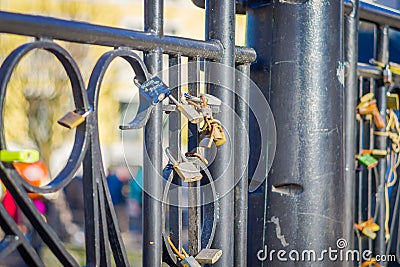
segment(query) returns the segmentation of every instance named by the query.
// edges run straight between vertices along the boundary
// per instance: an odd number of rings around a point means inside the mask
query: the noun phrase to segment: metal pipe
[[[260,260],[257,256],[267,256],[263,266],[282,266],[274,253],[272,262],[267,252],[283,250],[287,252],[294,250],[301,251],[305,249],[319,251],[328,247],[336,248],[336,243],[339,238],[343,238],[343,220],[344,203],[340,200],[344,198],[343,157],[343,94],[344,74],[342,41],[343,31],[343,17],[342,2],[334,0],[310,0],[302,4],[293,4],[276,1],[269,5],[248,11],[248,45],[256,49],[259,59],[252,66],[252,79],[260,88],[269,102],[275,119],[277,131],[277,142],[275,158],[265,184],[258,192],[249,197],[249,207],[254,210],[249,218],[249,240],[253,243],[248,252],[248,266],[260,266]],[[250,154],[261,144],[251,137]],[[319,264],[325,266],[337,266],[337,263],[330,261],[327,257]],[[297,261],[284,262],[284,266],[298,266]],[[257,124],[250,120],[249,132],[253,132]],[[259,225],[263,220],[267,227],[259,229],[251,227]],[[258,141],[268,141],[262,135]],[[252,94],[250,94],[250,106],[252,102]]]
[[[234,219],[235,231],[234,240],[235,238],[234,247],[235,251],[234,266],[239,267],[247,267],[247,233],[248,199],[248,147],[248,134],[249,112],[248,104],[250,91],[250,64],[237,66],[236,88],[235,107],[236,116],[235,139],[235,164],[234,171],[235,177],[238,181],[235,187],[235,215]]]
[[[400,31],[400,11],[381,5],[373,3],[368,2],[360,1],[359,6],[359,15],[360,19],[366,21],[381,25],[387,25]],[[345,8],[346,12],[351,12],[352,9],[354,9],[352,0],[344,0]]]
[[[182,197],[181,178],[174,171],[174,175],[172,183],[177,185],[175,192],[170,195],[169,202],[173,204],[169,206],[169,221],[168,219],[169,226],[166,230],[170,232],[171,239],[177,246],[179,250],[182,246]],[[181,160],[181,118],[179,112],[171,112],[169,115],[169,147],[172,156],[180,162]],[[181,56],[171,56],[169,59],[169,85],[171,89],[175,89],[170,93],[177,99],[179,99],[181,92]],[[169,104],[174,104],[171,100]]]
[[[155,35],[150,32],[143,32],[117,28],[67,20],[53,18],[49,17],[20,14],[2,11],[0,14],[0,32],[5,33],[9,33],[43,38],[56,39],[66,41],[114,47],[129,47],[136,50],[149,51],[155,50],[161,47],[163,52],[172,55],[182,55],[192,57],[198,56],[204,58],[212,60],[220,60],[222,53],[222,47],[219,43],[212,40],[207,42],[203,41],[171,36],[159,36]],[[237,63],[248,63],[253,62],[256,58],[256,54],[253,49],[246,47],[236,47],[237,59]]]
[[[196,255],[200,252],[201,248],[201,210],[200,181],[188,183],[188,219],[189,223],[188,228],[189,250],[189,254]],[[197,59],[189,59],[188,64],[188,81],[191,81],[188,85],[188,90],[190,95],[198,96],[200,92],[200,61]],[[196,124],[189,123],[188,128],[188,152],[197,152],[198,142],[198,125]]]
[[[343,236],[349,244],[348,249],[353,249],[355,244],[354,241],[354,232],[353,228],[355,216],[355,166],[356,128],[356,113],[358,82],[357,69],[358,55],[358,23],[359,25],[358,12],[359,0],[352,0],[353,8],[352,12],[346,16],[344,21],[345,31],[345,61],[347,62],[348,70],[345,81],[344,100],[344,184],[344,191],[345,189],[344,198],[344,234]],[[343,264],[349,267],[353,265],[349,260]]]
[[[377,255],[384,255],[386,250],[385,249],[386,245],[385,238],[385,217],[386,211],[385,206],[385,195],[384,191],[385,189],[386,167],[386,157],[380,159],[377,168],[379,185],[377,194],[378,198],[377,205],[379,205],[379,211],[377,219],[377,223],[381,226],[376,239],[375,251]],[[375,58],[384,64],[389,62],[389,26],[380,26],[377,31]],[[379,84],[375,89],[375,94],[380,115],[386,124],[386,95],[387,89],[384,84]],[[375,136],[375,140],[376,148],[386,150],[387,148],[387,136]],[[375,126],[375,130],[381,132],[385,132],[387,129],[379,129]]]
[[[358,63],[357,66],[357,75],[360,76],[367,78],[371,78],[378,79],[382,78],[382,69],[376,66],[374,66],[362,63]]]
[[[143,183],[143,250],[142,266],[152,266],[156,267],[162,265],[162,221],[160,218],[162,211],[162,176],[161,172],[162,168],[162,106],[160,104],[155,106],[144,130],[144,139],[143,168],[144,172]],[[144,6],[145,20],[144,18],[145,31],[159,38],[163,35],[163,0],[145,0]],[[159,74],[162,69],[162,53],[161,48],[156,48],[152,51],[145,53],[145,62],[148,69],[151,74]]]
[[[235,0],[208,0],[206,3],[206,40],[216,39],[222,43],[223,49],[222,57],[217,61],[225,66],[207,65],[207,82],[213,81],[217,84],[208,84],[208,88],[209,92],[222,100],[221,112],[216,118],[220,120],[224,128],[227,138],[227,142],[221,146],[217,147],[217,152],[216,157],[210,168],[215,183],[220,209],[220,214],[213,244],[214,248],[222,249],[223,253],[220,259],[214,266],[219,267],[233,266],[234,259],[233,255],[234,249],[234,196],[233,192],[234,184],[234,157],[234,118],[233,114],[234,106],[234,94],[233,96],[235,77],[234,69],[235,51]]]

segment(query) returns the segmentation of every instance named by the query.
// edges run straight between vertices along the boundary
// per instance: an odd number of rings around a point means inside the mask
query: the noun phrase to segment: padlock
[[[399,95],[397,94],[391,93],[389,94],[388,94],[386,98],[387,106],[388,109],[397,110],[399,110]]]
[[[386,157],[387,153],[387,150],[379,149],[375,149],[371,150],[363,149],[360,153],[361,155],[366,154],[370,154],[376,158],[382,158]]]
[[[200,123],[205,119],[199,114],[201,113],[197,112],[194,106],[189,104],[184,104],[180,103],[171,95],[168,97],[174,102],[178,109],[191,123],[196,124]]]
[[[159,77],[155,76],[147,80],[143,83],[142,84],[138,83],[136,79],[134,79],[135,84],[139,89],[140,93],[145,96],[147,100],[148,100],[154,104],[156,104],[160,102],[170,95],[171,91],[169,87],[165,84],[163,82]]]
[[[369,101],[373,99],[374,97],[374,93],[370,92],[372,93],[368,93],[364,95],[360,98],[360,103],[364,103]]]
[[[212,118],[212,114],[213,115],[211,107],[208,104],[208,100],[203,94],[201,97],[200,95],[201,102],[202,100],[201,107],[201,112],[204,117]]]
[[[376,167],[378,164],[378,160],[371,155],[369,154],[362,154],[357,157],[357,160],[364,165],[369,169]]]
[[[172,164],[175,171],[184,182],[193,182],[198,181],[202,179],[202,175],[200,171],[200,168],[194,164],[194,163],[187,160],[186,157],[182,157],[183,161],[179,162],[175,159],[174,159],[169,150],[167,147],[165,151],[167,156]]]
[[[187,157],[193,158],[197,158],[201,160],[201,162],[202,162],[207,165],[208,163],[208,161],[204,156],[197,152],[186,152],[185,155]]]
[[[208,123],[204,124],[203,128],[201,129],[199,146],[202,147],[209,148],[212,146],[212,142],[214,141],[216,146],[220,146],[224,144],[226,142],[226,138],[220,122],[217,120],[213,119],[208,121]]]
[[[85,112],[79,111],[73,111],[69,112],[57,121],[59,124],[67,128],[71,129],[75,128],[84,122],[86,118],[91,112],[92,111],[90,108],[89,110]]]
[[[202,102],[201,97],[205,97],[207,99],[208,105],[216,107],[219,107],[222,103],[222,101],[218,98],[212,95],[208,94],[200,94],[200,97],[196,97],[191,95],[187,93],[184,93],[184,97],[193,101],[200,103]]]
[[[374,104],[376,104],[376,99],[372,99],[372,100],[365,102],[360,102],[357,106],[358,114],[364,115],[360,113],[371,114],[372,114],[373,111],[363,110],[366,108],[373,105]],[[360,111],[361,108],[361,113]]]
[[[0,150],[0,161],[5,162],[12,162],[31,163],[35,163],[35,162],[39,161],[39,152],[35,150],[12,151],[6,150]]]
[[[373,266],[377,267],[381,267],[381,266],[376,260],[376,258],[372,258],[368,260],[363,262],[361,265],[361,267],[369,267]]]
[[[373,115],[374,122],[376,126],[378,129],[382,129],[385,128],[385,123],[383,119],[380,114],[378,109],[376,103],[374,103],[366,106],[360,107],[358,109],[359,114],[362,115]]]
[[[373,222],[374,218],[371,218],[364,222],[363,222],[360,224],[354,223],[355,227],[364,234],[364,235],[373,240],[376,238],[376,233],[374,233],[380,230],[380,229],[379,225]]]
[[[203,107],[201,108],[201,112],[203,116],[204,117],[212,117],[212,114],[213,116],[212,108],[208,106],[207,107]]]
[[[219,259],[222,255],[222,250],[218,249],[202,249],[199,253],[195,258],[197,261],[199,263],[203,265],[208,264],[215,264]]]
[[[385,85],[387,85],[387,86],[392,84],[393,80],[392,76],[392,72],[389,67],[389,64],[387,64],[384,69],[383,72],[383,80]]]
[[[374,157],[381,158],[385,158],[387,154],[387,150],[381,149],[373,149],[371,152],[371,153]]]
[[[200,98],[201,97],[203,96],[207,98],[208,105],[213,106],[219,106],[217,107],[221,106],[222,102],[220,99],[212,95],[208,94],[200,94]]]

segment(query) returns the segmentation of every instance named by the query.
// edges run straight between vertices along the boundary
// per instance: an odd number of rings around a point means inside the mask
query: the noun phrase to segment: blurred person
[[[121,166],[123,165],[110,169],[109,168],[109,173],[107,177],[107,182],[111,197],[113,205],[114,206],[120,229],[121,232],[127,232],[129,229],[129,217],[127,203],[127,198],[129,195],[129,184],[131,177],[127,166]]]
[[[85,221],[84,206],[83,178],[81,175],[80,175],[76,175],[69,184],[64,187],[65,200],[71,212],[71,218],[69,222],[66,222],[67,231],[70,235],[70,240],[73,244],[82,245],[84,244],[84,225]]]
[[[129,212],[130,220],[130,230],[138,233],[142,233],[142,222],[141,218],[142,212],[142,189],[143,177],[142,168],[140,165],[137,169],[136,175],[134,175],[133,179],[130,183],[130,187],[128,203]]]

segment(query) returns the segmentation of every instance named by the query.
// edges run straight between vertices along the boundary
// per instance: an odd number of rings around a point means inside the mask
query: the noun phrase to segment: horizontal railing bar
[[[159,38],[150,33],[92,24],[88,23],[54,18],[50,17],[29,15],[7,12],[0,12],[0,32],[14,34],[67,41],[80,43],[114,47],[128,47],[137,50],[146,51],[150,51],[161,47],[164,53],[172,55],[180,55],[190,57],[199,57],[212,60],[217,60],[221,57],[223,50],[222,45],[215,41],[204,41],[172,36],[165,36]],[[246,47],[236,47],[236,55],[237,63],[246,63],[253,62],[256,58],[256,54],[253,49]]]
[[[363,63],[358,63],[357,66],[357,72],[358,76],[361,76],[367,78],[382,79],[382,71],[379,67]]]
[[[376,80],[383,79],[382,69],[377,66],[372,65],[358,62],[360,63],[357,64],[357,75],[366,78],[371,78]],[[392,73],[393,79],[394,82],[399,83],[400,81],[400,75],[396,74],[397,73]]]
[[[392,28],[400,30],[400,11],[381,5],[360,1],[359,8],[359,16],[361,20],[371,22],[380,25],[387,25]],[[345,5],[346,13],[351,12],[352,8],[353,8],[351,3],[349,0],[345,0]]]

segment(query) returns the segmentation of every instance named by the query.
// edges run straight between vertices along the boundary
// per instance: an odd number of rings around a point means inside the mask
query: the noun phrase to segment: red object
[[[18,212],[18,208],[11,194],[7,191],[6,191],[5,195],[2,201],[2,203],[10,216],[13,218],[16,223],[21,223],[21,219]]]
[[[43,162],[39,161],[38,162],[32,163],[13,163],[13,165],[17,171],[21,176],[23,178],[29,183],[34,186],[38,187],[42,185],[42,181],[44,181],[48,175],[48,171],[46,166]],[[28,194],[31,199],[38,199],[42,196],[40,194],[32,193],[28,193]]]

